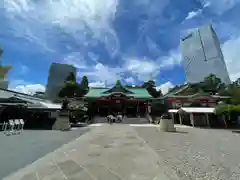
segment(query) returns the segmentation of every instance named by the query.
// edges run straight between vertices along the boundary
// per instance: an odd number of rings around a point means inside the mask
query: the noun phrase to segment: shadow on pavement
[[[188,132],[182,131],[176,131],[174,132],[170,132],[170,133],[183,134],[188,134]]]
[[[236,133],[240,133],[240,130],[234,130],[231,132]]]

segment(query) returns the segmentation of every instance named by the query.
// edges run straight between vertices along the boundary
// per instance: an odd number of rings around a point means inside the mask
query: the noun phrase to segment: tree
[[[80,98],[82,93],[81,88],[79,85],[79,84],[69,81],[67,82],[66,82],[64,86],[59,92],[59,97],[66,97],[70,98],[75,97],[79,97],[80,95]]]
[[[237,79],[237,80],[226,86],[225,87],[225,88],[220,89],[218,93],[219,95],[226,96],[230,96],[231,98],[230,103],[234,105],[239,105],[240,103],[240,88],[239,79]]]
[[[70,72],[69,76],[66,78],[65,83],[63,87],[59,92],[59,97],[66,97],[70,98],[75,97],[81,97],[83,93],[82,92],[81,86],[76,82],[76,77],[74,73],[72,72]]]
[[[80,86],[83,92],[83,96],[84,95],[88,92],[89,88],[89,84],[88,79],[86,76],[83,76],[81,81]]]
[[[162,96],[162,93],[160,89],[158,91],[156,88],[155,82],[153,80],[149,80],[149,81],[143,83],[142,88],[146,88],[149,94],[155,98]]]
[[[204,81],[199,83],[200,87],[205,92],[210,92],[214,94],[216,94],[220,89],[225,87],[225,86],[222,82],[220,78],[216,77],[214,74],[211,74],[205,78]]]
[[[221,92],[219,91],[224,91],[226,88],[225,84],[221,82],[221,79],[212,74],[208,75],[210,76],[205,77],[203,81],[198,83],[191,84],[187,85],[190,86],[185,90],[185,94],[205,93],[209,93],[214,94]]]
[[[70,82],[75,82],[76,84],[76,77],[74,73],[72,72],[71,71],[69,75],[66,79],[65,82],[72,81]]]
[[[150,88],[155,88],[156,86],[154,81],[153,80],[149,80],[149,81],[143,83],[142,87],[147,89]]]

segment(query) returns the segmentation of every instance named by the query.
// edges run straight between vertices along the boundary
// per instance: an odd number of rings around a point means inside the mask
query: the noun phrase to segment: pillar
[[[179,119],[181,126],[182,124],[182,118],[180,112],[179,114]]]
[[[190,117],[190,121],[193,127],[194,127],[195,123],[194,122],[194,116],[191,112]]]
[[[207,126],[210,127],[209,116],[209,114],[206,114],[206,118]]]
[[[226,117],[223,113],[222,117],[221,117],[225,125],[225,128],[227,128],[227,124]]]
[[[139,101],[137,99],[137,114],[138,116],[139,106]]]
[[[176,114],[172,113],[171,112],[171,116],[174,123],[175,123],[175,119],[174,115]]]

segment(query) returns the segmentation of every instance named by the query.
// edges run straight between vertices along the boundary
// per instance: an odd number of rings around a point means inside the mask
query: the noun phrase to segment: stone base
[[[62,114],[58,116],[52,128],[54,130],[60,130],[64,131],[71,130],[71,127],[68,115],[69,114],[65,115]]]
[[[160,122],[160,130],[166,132],[168,131],[168,119],[161,119]]]
[[[172,119],[161,119],[160,122],[160,130],[166,132],[176,132],[176,128],[174,128],[174,123]]]
[[[176,128],[174,126],[174,120],[172,119],[168,119],[168,132],[176,132]]]

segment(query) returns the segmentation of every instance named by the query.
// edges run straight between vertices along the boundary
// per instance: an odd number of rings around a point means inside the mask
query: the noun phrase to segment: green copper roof
[[[113,93],[117,93],[120,92],[126,94],[130,94],[134,93],[132,92],[121,84],[122,83],[118,80],[114,86],[112,88],[108,89],[104,92],[103,93],[109,94]]]
[[[99,97],[108,96],[115,93],[123,93],[127,96],[132,96],[136,98],[143,99],[147,99],[152,98],[152,97],[145,88],[127,88],[122,85],[120,81],[117,81],[116,85],[114,87],[110,88],[100,88],[94,87],[96,88],[90,88],[88,93],[85,96],[85,97],[90,98],[95,98]]]

